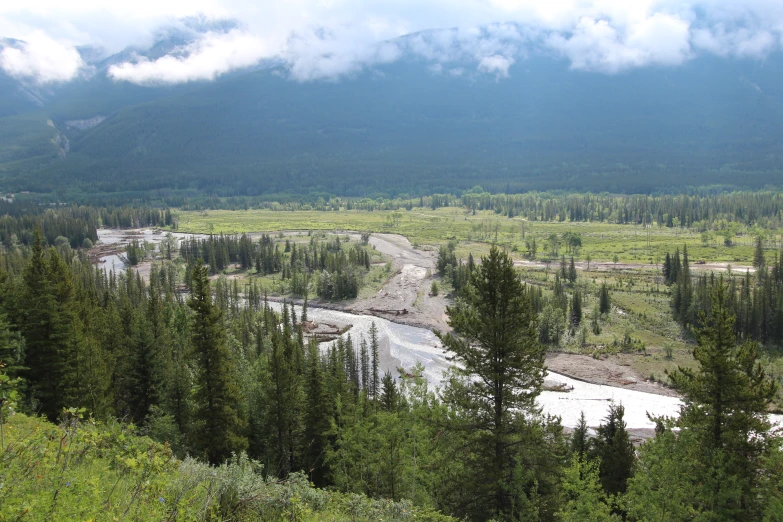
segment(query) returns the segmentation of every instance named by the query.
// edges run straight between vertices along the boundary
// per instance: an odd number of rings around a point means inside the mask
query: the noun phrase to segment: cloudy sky
[[[114,80],[154,85],[213,79],[230,71],[273,59],[285,64],[292,81],[334,80],[409,55],[428,61],[433,73],[458,73],[468,64],[475,72],[493,75],[500,79],[510,73],[510,66],[538,53],[567,60],[576,69],[612,74],[639,67],[676,67],[699,55],[712,54],[732,59],[751,58],[762,60],[783,47],[783,0],[694,0],[690,2],[643,0],[260,0],[136,0],[130,2],[99,0],[30,0],[0,2],[0,36],[22,41],[5,45],[0,52],[0,68],[13,77],[38,84],[65,82],[92,72],[75,48],[89,45],[109,56],[131,46],[142,50],[172,29],[191,34],[190,42],[153,61],[134,54],[106,71]]]

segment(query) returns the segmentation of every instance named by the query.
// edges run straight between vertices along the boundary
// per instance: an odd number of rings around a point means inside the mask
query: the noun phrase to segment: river
[[[625,420],[630,430],[649,430],[655,427],[646,414],[657,416],[674,416],[678,414],[681,402],[678,398],[580,381],[550,371],[546,377],[547,388],[551,388],[561,384],[570,391],[543,391],[536,400],[544,413],[560,416],[565,427],[575,427],[583,411],[587,424],[592,427],[598,426],[606,415],[609,402],[614,401],[625,406]],[[452,365],[436,336],[430,330],[399,324],[382,318],[319,308],[308,308],[308,319],[316,322],[347,326],[352,325],[348,333],[357,344],[363,336],[369,340],[370,325],[374,322],[378,330],[380,347],[379,365],[382,372],[389,371],[394,375],[398,375],[398,369],[409,372],[419,363],[424,367],[424,375],[431,389],[436,390],[441,386],[444,373]],[[164,238],[163,234],[156,234],[150,229],[131,231],[101,229],[98,236],[103,244],[126,243],[133,239],[159,243]],[[116,254],[100,258],[100,264],[108,269],[119,270],[125,267],[123,259]],[[783,425],[783,415],[771,415],[771,420],[778,425]],[[190,234],[174,233],[178,240]],[[301,316],[301,308],[296,306],[296,314]],[[328,347],[329,343],[322,343],[322,349]],[[279,310],[280,304],[270,303]]]

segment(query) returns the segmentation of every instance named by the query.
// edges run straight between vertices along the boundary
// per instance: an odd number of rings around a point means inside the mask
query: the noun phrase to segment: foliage
[[[475,482],[474,499],[471,506],[464,507],[466,512],[478,517],[502,515],[521,517],[527,508],[536,509],[529,504],[536,493],[516,483],[515,455],[521,450],[519,437],[527,431],[522,420],[525,413],[536,414],[535,398],[540,392],[543,380],[544,350],[538,342],[536,317],[519,277],[508,254],[493,246],[488,256],[483,258],[473,273],[461,299],[452,307],[446,308],[450,324],[457,334],[440,335],[442,342],[460,364],[449,379],[443,399],[464,417],[452,420],[450,428],[464,437],[472,452],[471,462]]]
[[[114,422],[106,424],[83,418],[77,410],[71,410],[59,426],[22,415],[15,415],[8,428],[9,444],[0,461],[0,520],[110,520],[117,519],[140,520],[203,521],[218,519],[242,521],[313,520],[389,520],[394,521],[419,520],[435,522],[450,519],[429,509],[414,507],[409,501],[397,502],[370,499],[361,495],[336,493],[313,488],[302,474],[293,474],[286,481],[264,476],[262,466],[241,453],[216,468],[189,458],[179,462],[167,447],[135,434],[132,427]]]
[[[559,519],[565,522],[607,522],[621,520],[618,516],[612,516],[612,503],[602,489],[599,479],[598,461],[588,460],[576,453],[571,460],[570,466],[566,467],[564,474],[563,487],[564,503],[558,513]]]
[[[771,431],[765,410],[774,395],[776,386],[759,365],[755,344],[747,343],[737,346],[733,328],[734,319],[727,305],[728,291],[722,283],[713,290],[711,315],[702,314],[702,326],[697,332],[698,344],[693,353],[697,368],[680,368],[670,374],[670,379],[683,395],[683,405],[677,421],[660,420],[657,437],[644,445],[639,465],[629,487],[628,505],[630,514],[640,520],[663,517],[674,520],[711,519],[759,520],[778,499],[777,485],[770,482],[770,471],[780,447],[780,434]]]

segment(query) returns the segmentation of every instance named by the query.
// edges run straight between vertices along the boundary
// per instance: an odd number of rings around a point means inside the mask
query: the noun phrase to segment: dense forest
[[[657,435],[634,453],[619,404],[609,404],[604,421],[593,435],[582,425],[568,436],[556,417],[543,416],[534,403],[543,386],[544,351],[539,324],[540,293],[522,282],[509,256],[495,247],[479,262],[465,264],[460,298],[447,311],[455,331],[440,338],[458,363],[436,395],[418,371],[398,377],[378,372],[378,338],[374,328],[367,339],[344,337],[322,349],[306,336],[307,311],[284,304],[275,308],[259,296],[249,299],[220,296],[226,289],[213,288],[208,267],[197,261],[190,270],[187,295],[178,292],[177,274],[166,261],[152,269],[148,283],[129,270],[116,276],[96,268],[67,244],[47,248],[39,228],[29,250],[20,248],[3,254],[0,344],[4,393],[13,390],[17,411],[78,424],[63,408],[84,408],[84,414],[98,420],[124,419],[150,438],[167,443],[174,453],[218,466],[242,455],[257,463],[260,475],[279,481],[303,472],[317,487],[399,501],[468,519],[551,520],[684,520],[693,518],[745,520],[774,519],[783,504],[781,438],[772,432],[764,414],[777,389],[755,362],[758,356],[754,344],[737,345],[728,288],[717,283],[711,290],[711,308],[697,327],[696,368],[682,368],[670,376],[685,399],[680,419],[657,419]],[[0,474],[18,473],[19,452],[14,445],[4,448]],[[224,500],[242,512],[257,492],[242,490]],[[6,501],[0,503],[3,517],[18,518],[25,506]],[[570,262],[562,261],[563,285],[571,284]],[[453,259],[447,246],[442,264],[447,272]],[[0,498],[13,498],[13,489],[3,488]],[[28,491],[30,502],[46,493]],[[572,296],[568,309],[580,306]]]
[[[763,62],[698,57],[664,74],[653,68],[620,75],[576,74],[565,61],[544,57],[521,59],[501,81],[489,74],[437,74],[416,59],[381,65],[338,82],[298,82],[287,79],[288,70],[275,66],[237,72],[214,81],[174,86],[138,86],[110,80],[99,67],[96,76],[39,94],[39,104],[31,104],[28,97],[8,96],[0,106],[0,188],[14,192],[59,193],[69,197],[120,196],[129,199],[141,196],[249,196],[310,193],[357,197],[422,195],[468,189],[479,183],[492,192],[524,192],[534,190],[574,190],[625,193],[650,193],[708,186],[749,189],[781,186],[781,64],[779,52]],[[474,70],[473,63],[454,66]]]

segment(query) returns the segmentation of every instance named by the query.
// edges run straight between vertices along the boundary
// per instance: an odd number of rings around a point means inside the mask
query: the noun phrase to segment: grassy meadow
[[[434,210],[426,209],[401,210],[397,212],[344,210],[332,212],[314,211],[230,210],[178,211],[178,226],[180,232],[211,233],[273,232],[283,230],[346,230],[396,233],[408,237],[414,245],[435,245],[452,240],[460,241],[462,249],[480,253],[487,250],[490,243],[495,242],[510,249],[520,258],[526,250],[526,242],[536,238],[538,259],[553,257],[549,238],[553,234],[560,236],[566,232],[581,233],[582,246],[575,255],[579,260],[589,257],[595,261],[614,261],[616,255],[619,263],[651,264],[660,263],[666,252],[673,252],[675,247],[687,245],[691,261],[722,262],[746,265],[751,264],[755,240],[750,229],[741,229],[732,246],[725,246],[720,238],[714,236],[705,238],[701,232],[678,228],[577,222],[533,222],[518,217],[510,218],[487,211],[472,213],[461,208],[447,207]],[[556,249],[558,255],[571,255],[562,244]],[[772,258],[774,251],[770,250],[767,255]]]

